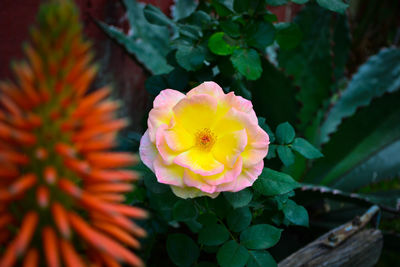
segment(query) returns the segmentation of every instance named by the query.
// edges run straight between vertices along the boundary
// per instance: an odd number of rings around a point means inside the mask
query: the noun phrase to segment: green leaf
[[[299,45],[290,50],[279,50],[278,58],[279,66],[285,69],[286,73],[294,77],[294,83],[300,87],[296,97],[298,101],[302,104],[299,112],[297,112],[299,120],[298,126],[301,131],[305,132],[308,127],[314,123],[317,123],[316,116],[322,105],[322,103],[330,97],[333,69],[332,65],[331,46],[331,21],[332,15],[327,11],[312,3],[310,3],[301,10],[294,20],[299,27],[302,33],[302,40]],[[312,140],[318,132],[314,129],[306,135],[307,139]]]
[[[249,267],[277,267],[277,264],[272,256],[271,256],[269,252],[265,251],[249,251],[250,256],[246,266]]]
[[[345,76],[346,66],[348,59],[350,55],[351,43],[351,36],[349,27],[348,17],[344,15],[339,15],[335,17],[335,23],[333,35],[333,46],[332,50],[333,54],[334,76],[336,82],[335,87],[333,91],[336,92],[339,88],[340,83],[343,79],[347,79]]]
[[[250,225],[252,219],[252,215],[248,207],[241,207],[243,208],[238,208],[233,210],[228,214],[227,219],[227,224],[229,229],[234,232],[240,232],[246,228]]]
[[[349,5],[345,3],[341,0],[317,0],[317,2],[320,6],[335,12],[339,13],[344,14]]]
[[[227,34],[232,37],[239,37],[241,33],[240,30],[240,25],[231,20],[226,20],[228,21],[221,21],[220,24],[221,29]]]
[[[258,123],[261,128],[265,131],[266,131],[269,137],[270,144],[271,142],[272,144],[275,140],[275,136],[271,129],[266,122],[264,117],[258,117]]]
[[[286,122],[278,125],[276,129],[276,136],[278,143],[283,144],[290,144],[293,140],[295,137],[295,132],[293,127],[287,122]]]
[[[193,25],[180,25],[178,26],[180,37],[185,37],[192,40],[193,42],[196,41],[203,36],[203,34],[200,27]]]
[[[167,238],[167,251],[169,256],[173,263],[179,266],[189,266],[195,262],[198,258],[200,253],[199,254],[199,249],[195,242],[190,238],[186,235],[182,234],[170,234]]]
[[[211,213],[204,213],[199,216],[197,220],[203,225],[205,225],[216,224],[218,219],[217,218],[215,214]]]
[[[204,262],[199,262],[199,263],[194,266],[196,267],[217,267],[219,266],[215,263],[209,262],[202,261]]]
[[[289,147],[284,145],[280,145],[278,146],[277,147],[277,152],[280,159],[283,163],[285,166],[289,166],[293,164],[295,160],[295,157],[293,153]]]
[[[208,45],[208,46],[213,53],[219,55],[229,55],[233,53],[238,47],[230,44],[225,40],[230,37],[226,36],[223,32],[217,32],[212,35],[209,40]]]
[[[144,15],[148,22],[151,22],[149,23],[157,25],[162,26],[170,26],[174,27],[175,26],[174,22],[169,19],[160,9],[152,5],[148,4],[149,5],[146,5],[143,11],[144,13]]]
[[[249,1],[238,0],[234,0],[233,3],[233,8],[236,12],[241,13],[247,12],[249,8]]]
[[[169,188],[170,187],[165,184],[159,183],[156,178],[154,174],[150,172],[146,172],[144,176],[143,177],[144,183],[147,189],[148,190],[156,194],[161,194],[166,192],[170,190]]]
[[[298,46],[298,45],[302,39],[302,33],[298,25],[294,23],[290,23],[284,22],[286,23],[279,23],[275,24],[276,30],[277,28],[276,40],[279,45],[280,48],[285,50],[289,50],[294,48]]]
[[[184,91],[184,90],[188,85],[189,80],[189,76],[187,72],[181,68],[177,67],[167,75],[168,87],[166,86],[162,89],[171,88],[180,91]],[[155,76],[151,76],[146,80],[146,84],[149,79],[150,79]]]
[[[303,206],[297,205],[294,201],[289,199],[286,204],[283,208],[283,212],[285,216],[285,218],[295,225],[303,226],[307,228],[309,224],[309,220],[307,211]]]
[[[253,96],[252,102],[257,115],[268,118],[268,124],[270,127],[275,129],[278,124],[282,122],[287,121],[293,124],[297,122],[296,114],[299,114],[299,107],[298,103],[294,97],[297,94],[298,90],[293,83],[293,81],[286,76],[283,72],[278,70],[278,69],[265,59],[262,59],[262,65],[263,71],[260,79],[251,84],[250,89]]]
[[[237,208],[247,206],[250,202],[252,200],[253,194],[251,190],[252,189],[246,188],[242,190],[237,192],[224,192],[223,195],[232,206],[233,208]]]
[[[329,135],[335,131],[343,119],[354,114],[359,107],[365,106],[369,105],[373,98],[379,97],[386,93],[392,93],[400,88],[400,49],[396,48],[382,49],[378,54],[368,59],[368,61],[361,66],[358,71],[353,77],[348,86],[341,94],[341,96],[331,109],[321,127],[321,142],[324,143],[329,140]]]
[[[200,46],[180,45],[176,53],[176,59],[179,65],[188,71],[193,71],[201,67],[202,66],[205,59],[205,53],[204,48]]]
[[[128,36],[123,33],[123,31],[113,26],[98,22],[98,24],[103,31],[127,50],[128,53],[135,56],[137,60],[145,66],[148,70],[154,74],[163,74],[171,71],[172,67],[168,65],[165,57],[171,49],[169,43],[169,32],[163,27],[151,24],[146,20],[143,14],[144,4],[139,3],[135,0],[123,0],[127,10],[127,16],[132,35]]]
[[[279,241],[281,234],[282,230],[270,225],[266,224],[258,224],[260,225],[255,225],[248,228],[242,232],[240,236],[240,240],[242,245],[249,249],[266,249],[271,247],[275,245]]]
[[[223,267],[241,267],[245,266],[249,256],[249,254],[245,247],[244,247],[236,242],[237,241],[230,240],[221,247],[218,251],[217,256],[217,260],[220,266]]]
[[[197,1],[193,0],[174,0],[174,4],[175,3],[171,8],[171,11],[173,19],[176,21],[187,17],[191,15],[196,9],[198,5]]]
[[[256,80],[261,76],[262,70],[261,65],[260,58],[257,52],[253,49],[249,49],[239,48],[234,51],[230,59],[231,59],[233,66],[243,75],[249,80]]]
[[[218,15],[224,17],[232,14],[233,6],[232,7],[233,1],[229,0],[212,0],[211,3],[211,4],[215,9]]]
[[[167,83],[165,79],[164,75],[154,75],[150,77],[145,81],[145,87],[148,92],[152,95],[154,96],[158,95],[161,91],[167,88],[168,88]]]
[[[275,38],[275,28],[272,24],[272,23],[265,21],[261,21],[263,22],[254,23],[247,27],[246,35],[247,43],[248,45],[264,51],[267,46],[273,43],[273,42]]]
[[[271,196],[288,193],[289,192],[300,186],[297,182],[287,174],[279,172],[273,170],[268,168],[264,168],[263,171],[259,177],[255,182],[253,186],[255,190],[263,195],[267,196]]]
[[[200,230],[198,238],[198,242],[205,245],[210,246],[215,246],[223,244],[223,243],[229,239],[229,233],[227,229],[222,225],[218,224],[210,224],[212,225],[207,225]]]
[[[269,5],[274,6],[278,6],[287,4],[290,1],[288,0],[266,0],[266,3]]]
[[[266,158],[269,159],[275,158],[276,156],[277,145],[270,144],[268,149],[268,153]]]
[[[196,217],[197,215],[197,211],[192,201],[188,200],[180,200],[174,205],[173,210],[173,216],[174,220],[181,221],[185,221],[190,220]]]
[[[319,158],[323,156],[321,152],[316,148],[312,145],[306,140],[302,138],[296,138],[292,144],[292,149],[296,151],[308,159],[314,159]]]

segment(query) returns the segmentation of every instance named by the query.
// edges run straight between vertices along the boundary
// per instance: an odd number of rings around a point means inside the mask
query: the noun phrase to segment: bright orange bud
[[[49,0],[39,10],[36,26],[31,30],[31,43],[23,47],[28,61],[12,64],[16,82],[6,81],[0,83],[0,267],[23,266],[77,267],[84,266],[119,266],[123,264],[142,267],[142,262],[132,250],[140,247],[139,239],[147,234],[131,219],[144,219],[148,214],[143,210],[123,204],[125,198],[123,193],[132,190],[131,182],[138,179],[138,173],[122,168],[135,164],[139,158],[131,154],[114,150],[118,130],[126,126],[127,121],[115,115],[120,103],[107,99],[111,89],[107,87],[87,93],[98,69],[92,64],[93,55],[89,51],[90,43],[83,39],[82,30],[77,9],[71,0]]]

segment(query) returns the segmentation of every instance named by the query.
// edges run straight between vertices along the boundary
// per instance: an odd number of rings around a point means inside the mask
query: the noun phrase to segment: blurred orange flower
[[[110,92],[109,87],[87,94],[88,89],[96,73],[96,68],[91,62],[90,43],[84,40],[78,12],[72,1],[54,0],[40,6],[36,25],[31,31],[32,43],[24,46],[28,61],[12,64],[17,83],[9,81],[0,83],[0,267],[15,266],[68,266],[72,267],[87,266],[117,266],[123,262],[137,267],[144,264],[128,247],[138,248],[140,244],[136,238],[145,236],[145,232],[129,218],[142,219],[147,216],[145,211],[124,204],[124,193],[133,189],[130,182],[137,179],[138,173],[120,168],[130,166],[137,161],[137,157],[128,153],[111,151],[115,144],[116,132],[126,125],[126,120],[114,117],[119,104],[106,99]]]

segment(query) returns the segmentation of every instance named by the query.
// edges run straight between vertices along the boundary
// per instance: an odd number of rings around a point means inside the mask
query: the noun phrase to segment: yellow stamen
[[[204,129],[198,131],[195,136],[195,146],[199,149],[205,151],[210,151],[213,146],[215,143],[217,138],[215,134],[208,128],[204,128]]]

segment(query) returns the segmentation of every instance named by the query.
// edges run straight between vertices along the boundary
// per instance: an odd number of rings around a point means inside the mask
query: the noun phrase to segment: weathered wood
[[[325,234],[279,263],[278,267],[298,267],[325,266],[334,267],[338,266],[349,267],[355,267],[360,266],[365,267],[374,266],[377,262],[380,256],[383,244],[383,235],[378,229],[363,229],[379,212],[379,207],[375,205],[360,217],[358,216],[351,221],[336,228]]]
[[[337,229],[334,229],[288,257],[278,264],[278,267],[297,267],[326,266],[333,267],[337,266],[350,267],[359,267],[357,266],[367,267],[374,266],[377,262],[380,256],[383,244],[383,236],[380,230],[374,229],[365,229],[356,233],[338,246],[334,248],[329,247],[323,244],[323,241],[327,239],[331,233]]]

